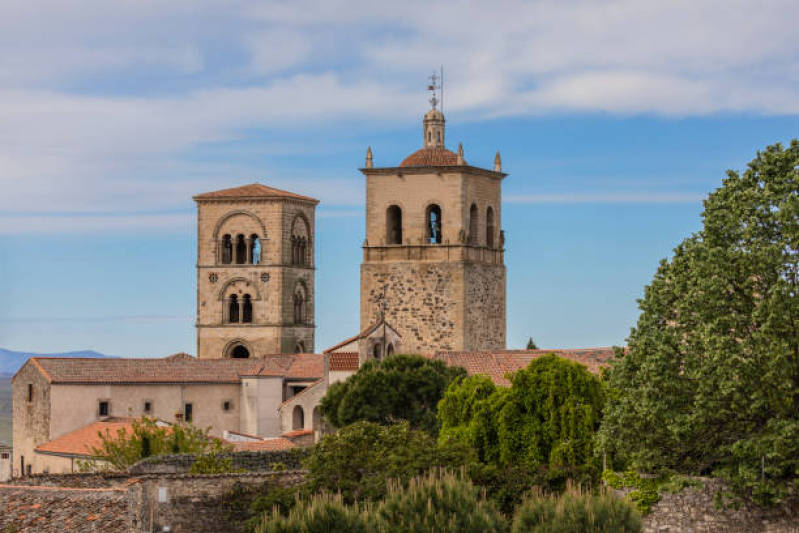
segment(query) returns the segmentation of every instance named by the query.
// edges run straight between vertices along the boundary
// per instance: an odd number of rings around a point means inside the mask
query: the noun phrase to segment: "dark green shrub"
[[[385,499],[375,510],[379,531],[386,533],[490,533],[507,531],[507,525],[504,518],[492,503],[485,499],[479,488],[475,487],[463,474],[457,476],[451,473],[440,473],[432,472],[424,477],[414,478],[405,486],[393,482]]]
[[[546,495],[540,491],[533,491],[517,510],[511,533],[637,533],[643,531],[640,516],[633,505],[620,499],[611,493],[603,490],[597,493],[570,486],[562,496]]]
[[[255,529],[255,533],[331,533],[335,532],[364,533],[375,530],[369,527],[368,516],[356,506],[349,506],[344,503],[340,495],[333,496],[326,494],[320,494],[307,501],[299,501],[286,517],[277,510],[265,515],[260,525]]]
[[[458,442],[438,442],[426,432],[411,429],[407,422],[388,427],[368,422],[358,422],[342,429],[337,434],[325,436],[303,463],[309,471],[306,480],[307,489],[312,493],[323,491],[342,494],[346,502],[378,500],[386,494],[388,480],[395,479],[404,482],[433,468],[442,467],[457,469],[471,461],[472,453],[468,446]]]

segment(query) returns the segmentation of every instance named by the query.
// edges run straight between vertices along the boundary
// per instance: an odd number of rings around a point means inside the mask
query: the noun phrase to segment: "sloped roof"
[[[399,166],[404,167],[446,166],[454,166],[458,164],[458,156],[453,152],[445,148],[436,147],[432,148],[422,148],[411,154],[404,159]]]
[[[0,485],[0,527],[7,527],[10,532],[12,526],[26,532],[57,533],[72,531],[115,532],[130,531],[132,527],[127,500],[127,490],[123,488],[77,488],[9,485]]]
[[[229,199],[252,198],[278,198],[300,200],[309,202],[318,203],[316,199],[287,191],[266,186],[259,183],[252,184],[194,195],[193,199],[198,200]]]
[[[285,375],[285,377],[293,379],[319,379],[323,377],[324,373],[324,356],[321,354],[297,354],[292,356],[293,361]]]
[[[293,355],[275,355],[263,358],[243,359],[203,359],[191,358],[135,359],[59,358],[39,357],[28,360],[39,369],[49,382],[60,384],[79,384],[118,383],[141,384],[208,383],[239,383],[241,376],[287,376],[298,357]],[[319,355],[318,373],[302,377],[321,377],[323,364]]]
[[[330,359],[329,366],[329,371],[357,371],[359,367],[359,356],[358,352],[334,352],[329,355]]]
[[[40,445],[34,450],[37,452],[61,455],[90,457],[92,448],[102,445],[100,434],[115,438],[119,432],[132,433],[134,418],[113,417],[95,422]]]
[[[232,443],[234,452],[257,451],[271,451],[291,449],[295,447],[294,443],[290,440],[286,438],[273,438],[271,439],[267,439],[255,441],[235,442]]]
[[[290,404],[311,390],[324,382],[324,379],[319,379],[298,393],[281,403],[281,408]]]
[[[302,429],[300,430],[295,430],[287,432],[282,435],[285,438],[294,438],[306,435],[310,435],[314,434],[314,429]]]
[[[481,374],[489,376],[495,384],[503,386],[510,386],[510,382],[507,378],[507,374],[517,371],[526,367],[534,360],[545,355],[554,354],[569,360],[583,364],[593,373],[598,374],[603,366],[607,366],[613,357],[614,349],[610,347],[603,348],[569,349],[541,350],[509,350],[489,352],[441,352],[428,357],[444,361],[448,366],[460,366],[466,369],[469,375]]]

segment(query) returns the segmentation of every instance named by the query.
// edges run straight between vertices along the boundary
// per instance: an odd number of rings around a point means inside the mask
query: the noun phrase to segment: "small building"
[[[9,481],[12,477],[12,448],[4,443],[0,443],[0,482]]]

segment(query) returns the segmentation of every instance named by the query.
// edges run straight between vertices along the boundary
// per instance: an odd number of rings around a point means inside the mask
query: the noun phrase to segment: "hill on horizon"
[[[61,353],[48,353],[22,352],[9,350],[0,348],[0,377],[5,376],[9,377],[16,373],[19,368],[31,357],[55,357],[78,358],[113,358],[116,356],[110,356],[91,350],[74,351]]]

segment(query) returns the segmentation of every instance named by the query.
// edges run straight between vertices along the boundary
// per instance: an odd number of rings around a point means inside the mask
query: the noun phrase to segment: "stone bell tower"
[[[397,167],[374,167],[371,147],[362,173],[366,176],[366,232],[361,269],[361,328],[365,329],[381,317],[381,308],[385,308],[385,319],[401,336],[403,353],[429,353],[448,350],[475,351],[504,349],[506,345],[506,272],[504,264],[504,235],[501,229],[501,185],[504,177],[498,152],[492,170],[471,166],[465,160],[461,145],[456,153],[445,148],[445,121],[443,113],[435,108],[435,95],[432,109],[425,114],[423,122],[423,148],[406,157]]]
[[[197,353],[199,358],[233,358],[264,357],[276,354],[314,352],[314,229],[317,200],[258,184],[195,195],[198,212],[197,311]]]

